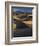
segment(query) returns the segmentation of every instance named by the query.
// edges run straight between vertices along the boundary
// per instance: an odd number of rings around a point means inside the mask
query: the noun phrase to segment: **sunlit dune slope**
[[[19,18],[22,16],[26,16],[25,15],[27,16],[26,14],[21,14],[19,15],[14,15],[13,18],[14,19],[16,20],[16,23],[14,23],[13,24],[13,29],[16,29],[16,24],[17,23],[23,23],[28,26],[31,27],[32,25],[32,21],[30,20],[26,21],[22,21],[24,20]],[[27,15],[29,16],[33,16],[30,14],[29,14]],[[26,19],[26,18],[25,17],[25,19]],[[31,19],[32,19],[32,18],[31,17]]]

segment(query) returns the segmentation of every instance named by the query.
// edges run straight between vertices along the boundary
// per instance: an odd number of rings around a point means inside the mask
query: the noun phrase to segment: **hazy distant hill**
[[[13,13],[18,14],[31,14],[31,12],[25,12],[21,11],[17,11]]]

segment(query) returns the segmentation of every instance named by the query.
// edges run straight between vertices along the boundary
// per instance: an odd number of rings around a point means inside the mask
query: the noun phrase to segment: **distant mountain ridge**
[[[17,11],[13,13],[15,13],[20,14],[18,13],[23,14],[29,14],[27,13],[31,14],[33,12],[25,12],[21,11]]]

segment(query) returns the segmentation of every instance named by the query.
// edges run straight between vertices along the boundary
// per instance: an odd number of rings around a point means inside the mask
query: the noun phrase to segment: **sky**
[[[21,12],[28,13],[32,13],[32,8],[30,7],[13,7],[12,10],[13,8],[14,12],[18,12],[17,13]]]

